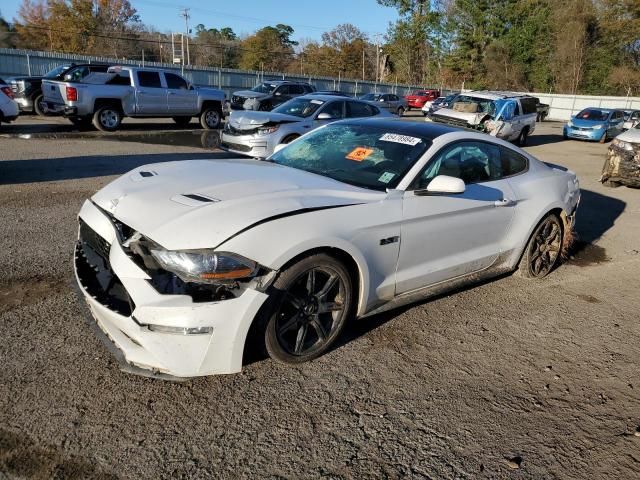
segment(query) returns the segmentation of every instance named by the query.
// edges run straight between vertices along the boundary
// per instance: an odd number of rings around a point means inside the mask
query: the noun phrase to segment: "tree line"
[[[397,9],[399,19],[390,23],[386,34],[371,36],[348,22],[323,33],[320,39],[294,39],[295,29],[285,24],[267,26],[241,38],[229,27],[197,24],[190,33],[188,44],[189,63],[195,65],[371,80],[446,88],[483,88],[564,93],[640,95],[640,0],[375,0],[380,4]],[[129,0],[24,0],[13,22],[0,18],[0,46],[87,54],[172,63],[183,50],[181,39],[144,24]]]

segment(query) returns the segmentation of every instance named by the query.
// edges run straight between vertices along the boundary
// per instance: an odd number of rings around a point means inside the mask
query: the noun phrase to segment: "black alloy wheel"
[[[341,262],[325,254],[318,254],[306,258],[284,270],[274,284],[276,290],[265,333],[265,343],[268,355],[281,362],[291,364],[300,363],[314,359],[329,349],[341,332],[350,313],[352,301],[352,283],[348,272]]]
[[[544,218],[537,227],[531,237],[520,263],[519,270],[522,275],[527,278],[542,278],[548,275],[552,270],[558,261],[562,250],[563,236],[563,231],[561,221],[556,215],[551,214]]]

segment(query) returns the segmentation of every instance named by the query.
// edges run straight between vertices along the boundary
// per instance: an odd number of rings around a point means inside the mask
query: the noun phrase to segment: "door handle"
[[[507,207],[514,206],[516,205],[516,201],[505,198],[503,198],[503,199],[495,201],[494,204],[497,207]]]

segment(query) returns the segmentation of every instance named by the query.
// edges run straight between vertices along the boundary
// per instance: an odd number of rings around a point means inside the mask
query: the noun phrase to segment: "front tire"
[[[117,130],[121,124],[122,120],[122,113],[118,107],[109,105],[100,107],[94,114],[93,119],[93,125],[99,130],[106,132],[113,132]]]
[[[220,127],[222,117],[222,113],[219,107],[209,106],[211,107],[205,107],[201,112],[199,120],[202,128],[207,129],[216,129]]]
[[[397,115],[400,117],[402,117],[404,113],[404,111],[405,111],[403,107],[399,107],[397,111]]]
[[[549,214],[537,226],[528,242],[518,267],[518,271],[521,276],[525,278],[543,278],[551,272],[559,260],[563,245],[563,228],[561,220],[554,214]]]
[[[342,331],[350,315],[353,302],[353,284],[348,271],[340,261],[326,254],[316,254],[303,259],[282,271],[274,283],[274,289],[266,315],[265,345],[268,355],[275,360],[287,364],[297,364],[315,359],[330,349]]]

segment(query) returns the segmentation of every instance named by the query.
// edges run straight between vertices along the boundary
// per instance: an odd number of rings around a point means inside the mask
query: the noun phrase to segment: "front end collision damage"
[[[607,157],[603,166],[602,173],[600,180],[603,184],[607,184],[611,186],[625,185],[631,187],[640,188],[640,143],[623,142],[626,148],[612,143],[609,147]]]

